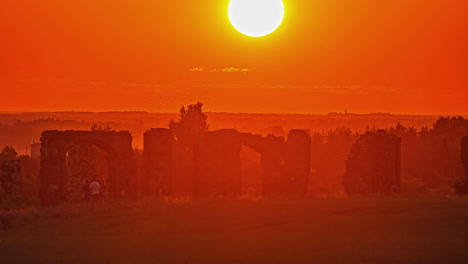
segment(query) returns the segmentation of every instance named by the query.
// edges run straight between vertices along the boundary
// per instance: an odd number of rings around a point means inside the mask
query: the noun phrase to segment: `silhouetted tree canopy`
[[[90,129],[92,131],[112,131],[112,128],[108,125],[110,124],[106,124],[106,125],[107,126],[103,127],[99,124],[100,125],[96,124],[93,124]]]
[[[195,104],[191,104],[186,109],[183,105],[181,109],[178,121],[171,120],[169,123],[169,127],[174,133],[178,141],[187,146],[193,146],[197,141],[202,134],[208,130],[207,117],[203,112],[202,108],[204,103],[198,102]]]
[[[11,146],[5,146],[0,154],[0,160],[12,160],[16,159],[18,154],[16,150]]]

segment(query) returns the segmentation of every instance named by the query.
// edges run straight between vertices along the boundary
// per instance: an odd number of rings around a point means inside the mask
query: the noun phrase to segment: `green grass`
[[[311,199],[297,200],[215,200],[173,204],[160,202],[147,206],[127,205],[77,217],[62,219],[47,219],[21,227],[0,231],[0,263],[426,263],[468,263],[468,198],[420,198],[390,197],[325,200]]]

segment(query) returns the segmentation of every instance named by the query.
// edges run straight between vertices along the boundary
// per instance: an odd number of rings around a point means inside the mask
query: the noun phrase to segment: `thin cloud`
[[[230,73],[233,72],[250,72],[250,70],[246,68],[238,68],[228,67],[230,68],[225,68],[221,71],[224,72]]]
[[[89,85],[94,86],[107,86],[110,85],[106,82],[88,82]]]
[[[208,71],[204,68],[202,67],[197,67],[189,69],[189,71],[196,72],[203,72]]]
[[[302,86],[280,85],[264,85],[258,87],[264,89],[291,90],[307,92],[325,93],[342,94],[383,94],[387,95],[394,94],[398,95],[398,94],[407,96],[412,95],[417,95],[424,96],[424,91],[416,88],[408,89],[402,89],[391,86],[367,85],[342,85],[334,85],[312,86]]]
[[[202,67],[197,67],[189,69],[189,71],[194,72],[212,72],[231,73],[244,73],[251,72],[251,70],[246,68],[242,68],[228,67],[221,69],[209,69]]]
[[[163,89],[168,88],[174,88],[174,86],[172,85],[161,85],[155,84],[137,83],[122,83],[121,86],[134,87],[154,88],[159,88]]]

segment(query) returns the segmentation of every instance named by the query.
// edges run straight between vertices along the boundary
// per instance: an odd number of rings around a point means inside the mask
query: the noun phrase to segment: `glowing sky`
[[[2,92],[0,99],[0,111],[17,110],[86,110],[95,111],[118,110],[141,110],[161,112],[176,112],[180,105],[200,101],[204,102],[206,111],[247,112],[282,112],[317,113],[341,111],[346,107],[352,112],[439,113],[468,113],[468,17],[468,1],[462,0],[332,0],[284,0],[287,14],[280,28],[273,34],[260,38],[250,38],[242,35],[230,25],[227,15],[228,0],[133,1],[99,0],[1,0],[0,5],[0,85]]]

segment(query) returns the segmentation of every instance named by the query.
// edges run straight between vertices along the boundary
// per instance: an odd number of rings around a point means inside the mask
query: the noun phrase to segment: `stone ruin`
[[[40,196],[45,204],[51,204],[66,200],[67,184],[68,179],[67,174],[66,154],[75,145],[87,143],[97,146],[108,154],[109,180],[107,184],[108,192],[111,196],[131,195],[136,192],[136,179],[134,176],[134,159],[132,145],[132,135],[127,131],[43,131],[41,140]]]
[[[176,165],[173,161],[174,160],[173,156],[175,145],[175,140],[171,130],[167,129],[159,128],[157,129],[152,129],[144,133],[144,147],[143,152],[144,180],[139,181],[141,185],[139,189],[143,192],[149,194],[149,193],[160,195],[169,193],[169,188],[173,179],[172,175]]]
[[[383,194],[392,191],[399,191],[401,187],[400,182],[400,165],[401,139],[395,135],[386,133],[386,130],[379,130],[376,132],[369,132],[361,136],[352,147],[346,163],[347,167],[343,183],[345,189],[348,195],[360,194],[364,195],[371,194]]]
[[[144,177],[143,182],[147,183],[145,192],[203,197],[236,196],[242,193],[242,180],[240,152],[243,144],[262,154],[261,163],[264,172],[262,194],[266,196],[277,195],[305,195],[307,191],[308,180],[310,168],[310,138],[305,130],[291,130],[287,141],[282,137],[253,135],[248,133],[240,133],[232,128],[205,133],[193,150],[185,148],[175,140],[171,130],[159,128],[146,132],[144,136]]]
[[[193,148],[187,148],[176,140],[171,130],[162,128],[148,130],[144,135],[144,148],[140,167],[136,168],[131,135],[128,131],[47,131],[42,132],[40,181],[41,183],[40,194],[44,203],[55,203],[66,199],[68,178],[67,173],[66,154],[74,145],[85,144],[94,145],[106,152],[108,157],[108,194],[114,197],[139,194],[184,196],[193,197],[216,197],[237,196],[242,193],[242,169],[240,155],[242,146],[248,147],[260,154],[262,171],[261,192],[262,196],[306,196],[309,178],[311,155],[311,138],[306,130],[296,129],[291,130],[287,138],[270,135],[264,136],[243,133],[230,129],[206,132]],[[400,155],[401,139],[395,135],[380,131],[363,134],[352,147],[346,163],[347,169],[343,180],[343,184],[348,194],[371,194],[388,193],[392,187],[400,188]],[[468,135],[462,141],[462,158],[468,174]],[[2,179],[7,175],[2,167]],[[141,168],[142,174],[138,173],[137,168]]]
[[[461,147],[461,157],[462,161],[465,171],[465,181],[467,181],[468,183],[468,132],[466,136],[462,138]]]
[[[131,195],[136,193],[162,195],[178,195],[196,197],[236,196],[242,193],[242,175],[240,153],[242,146],[247,146],[261,155],[262,179],[261,195],[266,196],[287,195],[306,196],[309,177],[311,154],[311,139],[306,130],[292,129],[287,138],[270,135],[265,137],[248,133],[240,133],[232,128],[205,133],[193,149],[186,148],[176,140],[171,130],[162,128],[148,130],[144,135],[144,143],[143,158],[141,163],[142,175],[136,175],[131,134],[127,131],[44,131],[42,135],[40,180],[41,184],[40,193],[42,200],[46,203],[54,203],[66,199],[67,173],[66,154],[73,146],[85,143],[95,145],[108,154],[109,177],[108,191],[111,196]],[[401,138],[382,130],[363,134],[352,147],[346,163],[347,169],[343,179],[343,186],[349,195],[360,194],[381,194],[400,189],[400,164]],[[1,167],[1,181],[6,193],[19,193],[21,178],[21,166],[19,161],[5,161]],[[468,134],[462,140],[461,156],[465,171],[465,179],[468,179]]]
[[[40,195],[45,203],[55,203],[66,199],[67,185],[67,174],[66,153],[74,146],[80,144],[93,144],[108,154],[108,194],[114,197],[137,194],[186,196],[191,197],[216,197],[237,196],[242,193],[242,170],[240,155],[242,146],[247,146],[261,155],[262,178],[261,195],[266,196],[303,196],[307,194],[311,157],[311,138],[306,130],[294,129],[290,131],[287,139],[271,135],[263,136],[239,132],[233,129],[228,129],[206,132],[193,148],[187,148],[176,140],[171,130],[162,128],[148,130],[144,135],[144,148],[140,167],[136,168],[135,157],[132,147],[132,135],[127,131],[43,131],[41,141],[41,168],[40,172],[41,182]],[[396,186],[400,189],[400,138],[382,131],[362,135],[352,147],[347,163],[347,168],[343,184],[348,194],[372,194],[389,192],[390,188]],[[465,168],[468,163],[466,153],[464,156]],[[137,168],[141,168],[142,173],[138,173]]]
[[[251,148],[261,154],[261,164],[264,172],[263,179],[262,193],[264,196],[281,195],[306,195],[309,178],[311,154],[311,138],[305,130],[293,129],[289,133],[287,142],[283,137],[278,137],[271,135],[264,137],[257,135],[247,134],[243,134],[243,144]]]
[[[21,173],[21,165],[20,160],[4,160],[1,166],[1,170],[0,181],[5,194],[10,195],[16,195],[20,194],[21,190],[21,180],[22,182]]]

